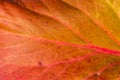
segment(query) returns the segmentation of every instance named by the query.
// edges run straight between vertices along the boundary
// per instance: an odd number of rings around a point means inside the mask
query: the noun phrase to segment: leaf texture
[[[118,0],[0,0],[0,65],[0,80],[120,80],[120,33],[119,35],[120,29],[120,11],[119,13],[120,5],[119,7],[120,1]]]

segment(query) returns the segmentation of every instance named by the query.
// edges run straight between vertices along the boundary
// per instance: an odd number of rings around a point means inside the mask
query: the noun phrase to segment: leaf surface
[[[120,1],[118,0],[62,0],[5,0],[0,2],[0,65],[0,80],[119,80],[120,78],[120,33],[119,35],[120,29],[119,7]]]

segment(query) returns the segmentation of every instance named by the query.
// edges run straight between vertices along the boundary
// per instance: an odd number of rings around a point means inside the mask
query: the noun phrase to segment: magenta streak
[[[104,54],[112,54],[112,55],[117,55],[117,56],[120,56],[120,51],[115,51],[115,50],[106,49],[106,48],[99,47],[94,45],[82,45],[82,44],[74,44],[74,43],[69,43],[69,42],[62,42],[62,41],[58,41],[58,40],[49,40],[49,39],[45,39],[40,37],[30,36],[31,35],[17,34],[12,32],[8,32],[9,34],[16,35],[16,36],[23,37],[23,38],[29,38],[34,40],[40,41],[40,42],[53,43],[57,45],[61,45],[61,46],[71,46],[71,47],[82,48],[82,49],[90,49],[96,51],[96,52],[102,52],[102,55],[104,53]],[[7,32],[7,31],[6,31]]]
[[[87,46],[90,50],[91,49],[92,49],[98,52],[102,52],[108,54],[110,54],[120,56],[120,52],[118,51],[108,49],[95,46]],[[85,47],[86,47],[86,46],[85,46]]]
[[[67,42],[63,42],[55,40],[50,40],[38,37],[26,35],[13,33],[11,32],[9,32],[10,34],[19,36],[20,37],[25,38],[29,38],[33,40],[35,40],[39,42],[54,43],[52,44],[64,46],[69,46],[79,48],[93,50],[97,52],[100,52],[100,54],[108,54],[120,56],[120,52],[118,51],[108,49],[99,47],[92,45],[87,45],[75,44]],[[66,60],[54,63],[55,64],[62,63],[63,62],[64,63],[73,62],[77,60],[77,61],[81,59],[82,58],[75,58],[77,59],[72,59],[69,61],[70,60]],[[51,64],[51,66],[52,66],[52,65]]]
[[[100,47],[92,45],[85,45],[77,44],[66,42],[59,41],[55,40],[47,40],[47,39],[32,37],[35,39],[37,39],[41,41],[49,43],[53,43],[57,45],[66,46],[66,45],[69,46],[79,48],[86,49],[93,50],[97,52],[102,52],[102,54],[110,54],[120,56],[120,51],[112,50],[105,48]]]
[[[91,54],[87,54],[83,56],[77,58],[67,59],[69,60],[58,61],[51,64],[45,65],[44,66],[48,67],[52,67],[56,65],[62,64],[66,64],[73,63],[74,62],[83,60],[88,58],[92,56],[94,56],[98,53],[89,53]]]
[[[90,51],[90,49],[96,51],[97,52],[101,52],[105,54],[110,54],[120,56],[120,51],[112,50],[105,48],[100,47],[93,45],[85,45],[77,44],[66,42],[59,41],[55,40],[49,40],[42,38],[32,37],[36,40],[40,40],[39,41],[50,43],[53,43],[57,45],[66,46],[66,45],[69,46],[79,48],[85,49],[89,49]]]
[[[120,61],[118,62],[111,63],[106,66],[103,67],[103,68],[96,72],[92,73],[86,78],[83,80],[88,80],[88,78],[93,76],[94,74],[98,74],[99,77],[106,69],[107,69],[111,68],[115,66],[120,65]]]
[[[103,67],[100,71],[99,69],[99,73],[102,73],[107,69],[111,68],[115,66],[120,65],[120,60],[119,62],[115,62]]]

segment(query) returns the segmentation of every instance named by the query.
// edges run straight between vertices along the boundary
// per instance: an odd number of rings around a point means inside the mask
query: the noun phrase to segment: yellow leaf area
[[[120,80],[120,10],[120,0],[0,0],[0,80]]]

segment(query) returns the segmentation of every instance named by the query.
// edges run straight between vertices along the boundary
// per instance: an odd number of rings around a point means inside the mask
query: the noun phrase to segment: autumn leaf
[[[120,80],[120,23],[120,0],[0,0],[0,80]]]

